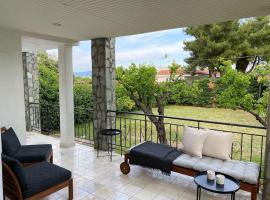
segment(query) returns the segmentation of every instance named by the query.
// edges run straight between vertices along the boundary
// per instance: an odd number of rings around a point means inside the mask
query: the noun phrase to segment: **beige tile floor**
[[[59,148],[59,139],[35,133],[29,133],[27,137],[27,144],[51,143],[53,145],[54,157],[54,163],[72,171],[74,180],[74,199],[79,200],[102,200],[106,199],[113,200],[168,200],[196,200],[196,186],[193,181],[192,177],[181,175],[174,173],[170,176],[166,176],[157,171],[134,166],[131,166],[131,171],[129,175],[124,175],[120,172],[119,167],[120,163],[124,160],[119,156],[114,156],[112,162],[109,161],[109,157],[101,157],[97,159],[95,150],[91,147],[76,143],[75,147],[67,148]],[[230,196],[224,195],[218,195],[202,191],[202,200],[230,199]],[[63,200],[67,199],[67,190],[64,189],[45,198],[47,200]],[[249,193],[242,191],[238,191],[236,198],[238,200],[245,200],[250,199]]]

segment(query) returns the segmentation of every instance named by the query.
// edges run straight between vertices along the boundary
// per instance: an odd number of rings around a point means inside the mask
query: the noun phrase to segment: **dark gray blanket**
[[[129,163],[134,165],[138,165],[149,168],[161,170],[164,174],[169,175],[170,175],[172,168],[172,163],[177,157],[181,155],[181,152],[174,148],[164,144],[158,144],[148,141],[145,142],[131,149],[129,153]]]

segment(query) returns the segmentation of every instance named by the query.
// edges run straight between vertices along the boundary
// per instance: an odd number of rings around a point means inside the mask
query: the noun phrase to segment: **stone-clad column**
[[[73,77],[72,54],[72,46],[66,45],[62,45],[58,47],[58,53],[59,81],[59,93],[60,115],[60,134],[61,138],[60,145],[62,147],[67,147],[74,146],[75,142],[74,133],[74,111],[73,88]]]
[[[92,76],[93,98],[93,118],[94,130],[95,144],[95,148],[97,148],[97,144],[96,140],[98,131],[107,128],[114,128],[115,124],[115,113],[109,113],[109,118],[107,111],[116,109],[115,96],[115,38],[99,38],[92,40],[91,50],[92,56]],[[106,147],[105,143],[103,143],[103,147]]]
[[[265,162],[264,164],[265,168],[264,175],[264,182],[263,195],[263,199],[266,200],[270,200],[270,84],[269,86],[269,93],[268,106],[268,110],[267,127],[267,134],[266,141],[265,158]],[[268,78],[270,79],[270,77]],[[270,82],[270,80],[268,81]]]
[[[37,58],[37,54],[32,52],[23,52],[22,55],[22,59],[24,79],[24,88],[25,104],[26,126],[26,130],[28,131],[32,131],[33,129],[38,130],[40,130],[40,118],[39,97],[39,84],[38,73]]]

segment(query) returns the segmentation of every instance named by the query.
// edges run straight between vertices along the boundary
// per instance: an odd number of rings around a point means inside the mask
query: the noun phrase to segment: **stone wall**
[[[93,118],[95,141],[97,142],[97,134],[100,130],[108,128],[114,128],[115,124],[115,113],[107,113],[108,110],[116,110],[115,89],[115,38],[100,38],[98,39],[93,39],[91,48],[92,58],[92,76],[93,98]],[[103,146],[105,149],[106,145],[103,140]],[[95,148],[97,148],[96,142],[95,143]]]
[[[23,70],[24,78],[23,76],[24,82],[24,91],[25,105],[26,127],[27,131],[31,131],[33,129],[31,128],[39,129],[40,127],[40,121],[39,104],[38,106],[39,100],[39,84],[38,75],[37,60],[37,56],[35,53],[27,52],[23,52],[22,55]]]

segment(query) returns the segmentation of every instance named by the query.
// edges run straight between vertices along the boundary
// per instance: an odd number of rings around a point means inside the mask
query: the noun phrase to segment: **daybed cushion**
[[[184,128],[183,135],[183,139],[182,143],[183,145],[182,150],[187,153],[195,156],[202,157],[202,151],[205,140],[207,135],[206,136],[206,132],[200,130],[200,129],[188,127],[185,126]]]
[[[210,157],[204,156],[201,158],[187,154],[183,154],[181,155],[173,161],[173,164],[179,166],[191,169],[198,171],[202,171],[211,170],[216,171],[222,166],[223,162],[222,160]]]
[[[207,135],[203,146],[202,153],[203,155],[221,159],[224,160],[230,160],[230,157],[233,140],[233,134],[228,132],[217,131],[206,129],[201,129],[201,131],[205,132]]]
[[[187,154],[183,154],[176,158],[173,162],[174,165],[198,171],[214,170],[215,171],[227,174],[239,180],[252,184],[256,184],[258,180],[259,172],[259,167],[256,163],[248,162],[233,160],[224,161],[220,159],[212,158],[213,157],[204,156],[201,158],[194,156],[192,156]]]
[[[26,198],[33,196],[33,195],[43,191],[68,180],[71,178],[71,172],[68,170],[53,164],[46,162],[42,162],[24,168],[25,170],[26,178],[29,186],[27,190],[23,190],[23,197]]]
[[[223,165],[222,166],[220,170],[219,168],[219,172],[221,172],[225,174],[227,174],[237,179],[251,184],[255,184],[258,182],[259,172],[259,167],[256,163],[250,162],[246,162],[234,160],[229,160],[231,161],[224,161]]]
[[[52,145],[50,144],[42,144],[38,145],[24,145],[18,150],[14,156],[14,158],[18,159],[20,162],[27,163],[39,162],[43,161],[47,161],[47,160],[49,156],[52,152]]]
[[[10,128],[5,131],[5,132],[1,134],[2,144],[2,152],[6,155],[13,157],[16,152],[21,148],[21,144],[20,144],[19,140],[14,131],[12,128]]]

